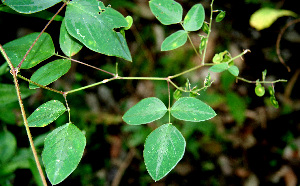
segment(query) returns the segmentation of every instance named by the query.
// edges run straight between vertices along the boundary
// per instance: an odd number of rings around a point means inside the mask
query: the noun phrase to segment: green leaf
[[[46,86],[55,81],[62,76],[67,73],[71,66],[71,61],[69,60],[63,59],[59,59],[48,63],[40,68],[31,76],[30,80],[39,84]],[[33,84],[29,84],[29,88],[32,89],[39,88],[39,87]]]
[[[84,149],[86,145],[86,139],[84,135],[76,126],[71,123],[68,123],[54,130],[47,136],[45,140],[44,149],[42,153],[42,157],[44,165],[46,170],[47,176],[50,181],[52,185],[56,185],[64,180],[75,170],[79,163],[82,157]]]
[[[229,67],[228,63],[218,63],[220,64],[216,64],[209,68],[210,71],[215,72],[217,73],[222,72],[228,69]]]
[[[17,92],[16,94],[15,86],[11,84],[0,84],[0,106],[4,106],[10,103],[12,103],[18,101]],[[30,90],[26,87],[20,86],[21,98],[24,99],[29,96],[36,92],[34,90]]]
[[[199,30],[202,26],[205,18],[205,12],[203,6],[200,4],[196,4],[190,9],[184,19],[183,26],[186,31],[195,31]]]
[[[8,64],[9,63],[5,62],[0,66],[0,76],[1,76],[8,72],[9,70]]]
[[[225,11],[221,11],[217,16],[216,18],[216,22],[219,22],[223,20],[226,14]]]
[[[152,132],[147,138],[145,142],[145,146],[143,154],[146,167],[151,177],[156,181],[160,180],[170,172],[177,164],[182,158],[185,152],[186,143],[184,138],[180,132],[176,127],[171,124],[164,124]]]
[[[208,120],[212,118],[216,115],[215,111],[209,106],[203,102],[195,98],[191,97],[182,97],[175,102],[171,109],[171,115],[178,119],[187,121],[198,122]]]
[[[291,11],[287,10],[275,9],[267,7],[263,8],[262,8],[253,13],[250,18],[250,25],[259,31],[266,28],[270,27],[279,17],[286,16],[290,16],[297,17],[297,14]]]
[[[127,27],[128,23],[121,13],[120,13],[109,6],[105,7],[101,1],[93,0],[73,0],[68,3],[65,16],[65,21],[66,27],[70,35],[77,39],[87,47],[92,50],[109,56],[115,56],[123,58],[129,61],[132,61],[131,55],[125,39],[120,33],[115,31],[114,29],[122,27]]]
[[[21,67],[21,69],[28,69],[33,67],[45,60],[54,55],[55,51],[54,45],[50,35],[46,33],[43,33],[30,52],[23,63]],[[12,41],[3,45],[3,47],[14,67],[18,67],[17,66],[21,61],[28,50],[40,33],[33,33]]]
[[[182,19],[183,10],[181,5],[175,1],[171,0],[151,0],[150,2],[149,0],[149,5],[152,12],[156,17],[162,24],[167,25],[179,23]]]
[[[82,49],[83,45],[82,43],[81,43],[76,39],[70,35],[67,31],[65,24],[65,20],[63,20],[62,24],[61,24],[59,40],[60,47],[63,52],[65,55],[70,57],[75,55],[76,54]]]
[[[235,120],[239,125],[243,124],[246,118],[245,113],[247,105],[246,104],[244,99],[237,94],[233,92],[228,92],[226,95],[227,103],[229,110],[231,114]]]
[[[28,118],[28,123],[29,127],[42,127],[46,126],[56,120],[59,116],[63,114],[66,110],[65,106],[59,101],[57,100],[51,100],[39,106]]]
[[[185,44],[187,40],[187,32],[183,30],[180,30],[176,32],[167,37],[163,42],[161,47],[161,51],[167,51],[175,49]]]
[[[239,70],[237,66],[233,65],[229,67],[228,70],[233,76],[238,76],[239,74]]]
[[[142,100],[134,106],[131,108],[124,114],[123,119],[126,123],[134,125],[144,124],[152,122],[159,119],[163,117],[167,111],[167,109],[163,102],[157,98],[153,97],[149,97],[151,98],[146,98]]]
[[[0,132],[0,165],[5,163],[12,158],[16,151],[17,145],[16,139],[14,135],[10,132],[6,130]]]
[[[43,11],[31,14],[22,14],[18,12],[17,12],[9,7],[2,4],[0,6],[0,11],[13,14],[18,14],[24,16],[33,17],[37,17],[42,19],[49,20],[54,16],[54,13],[52,13],[48,11],[45,10]],[[54,19],[52,20],[57,21],[62,21],[63,19],[63,17],[59,15],[56,15]]]
[[[18,12],[23,13],[29,14],[41,11],[46,9],[62,1],[63,0],[45,0],[47,1],[41,0],[43,1],[39,0],[2,0],[3,4],[7,5],[8,6]]]

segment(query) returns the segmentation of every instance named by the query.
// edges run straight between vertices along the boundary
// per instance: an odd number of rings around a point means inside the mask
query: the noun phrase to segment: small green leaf
[[[222,72],[228,69],[229,67],[228,63],[218,63],[220,64],[216,64],[209,68],[210,71],[220,73],[218,72]]]
[[[110,6],[105,7],[102,1],[95,0],[73,0],[68,3],[65,15],[65,21],[66,27],[70,35],[77,39],[87,47],[92,50],[109,56],[115,56],[120,57],[129,61],[133,61],[131,55],[125,39],[121,33],[115,31],[115,29],[128,26],[128,23],[122,14],[115,10]]]
[[[7,163],[8,163],[8,159],[9,161],[14,155],[16,151],[17,146],[17,142],[15,136],[10,132],[6,130],[0,132],[0,165]]]
[[[82,43],[81,43],[76,39],[70,35],[67,31],[65,24],[65,20],[64,19],[61,25],[60,31],[59,40],[60,47],[63,52],[65,55],[70,57],[75,55],[76,54],[82,49],[83,45]]]
[[[182,97],[175,102],[171,109],[171,115],[178,119],[187,121],[198,122],[208,120],[212,118],[216,115],[215,111],[209,106],[203,102],[195,98],[191,97]]]
[[[67,73],[71,66],[71,61],[69,60],[63,59],[59,59],[48,63],[40,68],[31,76],[30,80],[39,84],[42,85],[46,86],[55,81],[62,76]],[[29,84],[29,88],[32,89],[39,88],[39,87],[33,84]]]
[[[54,45],[50,35],[46,33],[43,33],[34,46],[26,58],[21,67],[23,69],[28,69],[33,67],[45,60],[54,55],[55,51]],[[18,67],[17,66],[21,61],[28,50],[40,33],[33,33],[20,38],[19,38],[3,45],[3,47],[14,67]]]
[[[16,94],[15,86],[11,84],[0,84],[0,106],[4,106],[10,103],[12,103],[18,101],[17,92]],[[35,91],[33,90],[31,90],[26,87],[20,86],[21,98],[24,99],[29,96],[35,93]]]
[[[274,8],[264,7],[266,8],[262,8],[253,13],[250,18],[250,25],[259,31],[263,29],[268,28],[280,17],[284,16],[288,16],[297,17],[297,14],[291,11],[287,10],[273,9]]]
[[[174,99],[178,100],[182,95],[182,91],[178,89],[176,89],[176,90],[173,94]]]
[[[205,18],[205,12],[203,6],[200,4],[196,4],[190,9],[184,19],[183,26],[186,31],[196,31],[200,29],[201,28]]]
[[[262,81],[265,81],[266,76],[267,72],[266,68],[262,73]]]
[[[233,65],[229,67],[228,70],[233,76],[238,76],[239,74],[239,70],[237,66]]]
[[[186,31],[182,30],[180,30],[176,32],[167,37],[163,42],[161,47],[161,51],[167,51],[175,49],[185,44],[187,40],[187,35]]]
[[[152,132],[147,138],[145,142],[145,146],[143,154],[144,154],[144,160],[148,171],[151,177],[156,181],[160,180],[170,172],[177,164],[182,158],[184,154],[186,145],[185,139],[177,128],[171,124],[164,124]]]
[[[156,17],[162,24],[167,25],[179,23],[182,19],[183,10],[181,5],[175,1],[173,0],[151,0],[150,2],[149,0],[149,5],[152,12]]]
[[[82,157],[86,143],[86,139],[83,133],[76,126],[71,123],[68,123],[54,130],[46,137],[44,145],[44,149],[42,153],[42,157],[44,165],[46,170],[47,176],[50,181],[52,185],[56,185],[64,180],[75,170],[79,163]]]
[[[167,109],[163,102],[157,98],[153,97],[149,97],[151,98],[146,98],[142,100],[134,106],[131,108],[124,114],[123,119],[126,123],[134,125],[145,124],[159,119],[163,117],[167,111]]]
[[[225,14],[225,11],[221,11],[216,17],[216,22],[219,22],[223,20],[225,16],[226,12]]]
[[[126,16],[126,18],[125,18],[128,24],[128,26],[123,29],[127,30],[130,29],[133,23],[133,18],[130,16]]]
[[[66,110],[65,106],[59,101],[57,100],[52,100],[43,104],[36,109],[28,118],[28,123],[29,127],[42,127],[46,126],[56,120],[59,116],[63,114]]]
[[[37,0],[2,0],[3,4],[7,5],[8,6],[18,12],[23,13],[29,14],[41,11],[46,9],[62,1],[63,0],[49,0],[45,1]]]

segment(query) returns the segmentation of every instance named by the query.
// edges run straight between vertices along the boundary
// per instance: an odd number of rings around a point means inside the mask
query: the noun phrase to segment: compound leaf
[[[167,109],[163,102],[157,98],[153,97],[149,97],[151,98],[146,98],[142,100],[131,108],[124,114],[123,119],[126,123],[134,125],[145,124],[159,119],[163,117],[167,111]]]
[[[164,124],[158,128],[153,131],[147,138],[145,142],[145,146],[143,154],[146,167],[151,177],[156,181],[160,180],[172,170],[182,158],[184,154],[186,145],[185,139],[177,128],[171,124]]]
[[[212,118],[216,115],[215,111],[209,106],[203,102],[198,99],[191,97],[182,97],[177,100],[174,104],[171,109],[171,115],[178,119],[187,121],[198,122],[211,119]]]
[[[67,73],[71,66],[71,62],[70,60],[62,59],[57,59],[59,60],[52,61],[41,67],[31,76],[30,80],[44,86],[48,85],[53,82],[55,81],[62,76]],[[33,84],[29,84],[29,88],[32,89],[39,88],[39,87]]]
[[[152,12],[156,17],[162,24],[167,25],[179,23],[182,19],[183,10],[181,5],[173,0],[151,0],[150,2],[149,0],[149,5]]]
[[[82,157],[84,149],[86,145],[86,139],[84,135],[76,126],[71,123],[68,123],[54,130],[46,137],[44,145],[44,149],[42,153],[42,157],[44,165],[46,170],[47,176],[50,181],[52,185],[56,185],[64,180],[75,170],[79,163]]]
[[[56,120],[59,116],[63,114],[66,110],[65,106],[59,101],[57,100],[52,100],[43,104],[36,109],[28,118],[28,123],[29,127],[43,127],[51,123]]]
[[[35,44],[26,58],[21,67],[21,69],[28,69],[33,67],[52,56],[55,52],[54,44],[50,35],[44,32]],[[19,38],[3,45],[3,47],[14,67],[18,67],[17,66],[21,61],[28,50],[40,33],[33,33],[20,38]]]
[[[200,4],[196,4],[190,9],[184,19],[183,26],[186,31],[195,31],[199,30],[202,26],[205,18],[205,12],[203,6]]]
[[[23,13],[29,14],[41,11],[46,9],[62,1],[63,0],[46,0],[48,1],[40,0],[2,0],[3,4],[4,4],[8,6],[18,12]]]
[[[105,7],[101,1],[95,0],[74,0],[69,2],[66,10],[65,19],[65,24],[68,32],[72,36],[78,40],[91,50],[110,56],[115,56],[123,58],[129,61],[132,61],[131,55],[125,39],[120,33],[115,31],[114,29],[128,26],[128,23],[121,13],[120,13],[109,6]]]
[[[163,42],[161,47],[161,51],[167,51],[175,49],[185,44],[187,40],[187,32],[183,30],[180,30],[176,32],[167,37]]]

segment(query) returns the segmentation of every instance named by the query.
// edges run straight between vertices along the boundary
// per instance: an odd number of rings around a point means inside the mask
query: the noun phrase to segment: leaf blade
[[[190,9],[184,19],[183,26],[186,31],[195,31],[199,30],[202,26],[205,18],[205,14],[204,7],[200,4],[196,4]]]
[[[228,63],[218,63],[220,64],[216,64],[209,68],[210,71],[215,72],[217,73],[222,72],[228,69],[229,67]]]
[[[158,128],[153,131],[147,138],[145,142],[145,147],[143,152],[145,164],[148,172],[152,178],[156,181],[160,180],[172,170],[182,158],[184,154],[186,145],[185,139],[175,126],[171,124],[164,124]]]
[[[142,100],[131,108],[124,114],[123,119],[127,124],[136,125],[149,123],[153,121],[157,120],[164,116],[167,111],[167,109],[163,102],[157,98],[153,97],[149,97],[151,98],[146,98]]]
[[[83,153],[86,143],[86,139],[83,133],[74,125],[70,123],[68,123],[54,130],[46,137],[45,142],[44,149],[42,155],[43,162],[45,166],[46,172],[51,184],[55,185],[61,182],[67,178],[76,168],[82,157]]]
[[[173,50],[185,44],[187,40],[187,35],[186,31],[182,30],[180,30],[176,32],[167,37],[163,42],[161,47],[161,51],[166,51]]]
[[[209,106],[203,102],[195,98],[191,97],[182,97],[177,100],[174,104],[171,109],[171,112],[172,116],[178,119],[187,121],[198,122],[208,120],[212,118],[216,115],[215,111]]]
[[[56,120],[59,116],[63,114],[66,110],[65,106],[59,101],[57,100],[52,100],[40,105],[27,119],[29,128],[30,127],[42,127],[46,126]]]

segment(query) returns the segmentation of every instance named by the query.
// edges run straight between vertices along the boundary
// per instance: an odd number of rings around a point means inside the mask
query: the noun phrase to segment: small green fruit
[[[255,92],[257,96],[262,97],[265,93],[265,88],[260,85],[262,84],[257,84],[255,88]]]
[[[174,99],[178,100],[182,95],[182,93],[178,88],[173,94]]]
[[[221,11],[217,16],[216,18],[216,22],[219,22],[223,20],[225,16],[226,12],[225,14],[225,11]]]

